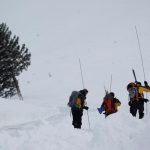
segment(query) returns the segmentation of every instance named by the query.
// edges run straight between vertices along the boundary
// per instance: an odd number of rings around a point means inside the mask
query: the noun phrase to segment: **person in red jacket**
[[[105,113],[104,111],[105,117],[106,117],[111,114],[114,113],[116,113],[118,111],[117,108],[117,107],[121,105],[121,103],[116,97],[115,99],[115,94],[112,92],[108,93],[106,93],[105,98],[104,96],[103,102],[101,106],[101,109],[105,111]]]

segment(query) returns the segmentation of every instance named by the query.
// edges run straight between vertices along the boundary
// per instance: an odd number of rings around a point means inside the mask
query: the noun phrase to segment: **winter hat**
[[[131,88],[136,86],[137,85],[133,82],[129,83],[127,86],[127,90]]]
[[[136,84],[141,86],[141,82],[136,82]]]
[[[110,94],[113,98],[115,96],[114,92],[110,92]]]
[[[87,89],[84,89],[79,91],[84,95],[85,95],[89,92],[88,91]]]

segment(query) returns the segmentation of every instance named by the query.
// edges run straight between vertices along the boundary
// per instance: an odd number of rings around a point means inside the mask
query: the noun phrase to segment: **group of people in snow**
[[[132,82],[127,85],[127,90],[129,94],[129,100],[128,104],[130,107],[130,112],[132,115],[132,116],[136,117],[137,111],[139,114],[139,119],[142,119],[144,116],[144,103],[147,103],[149,100],[145,98],[143,93],[146,92],[150,92],[150,87],[146,81],[144,81],[144,86],[141,85],[141,83],[136,81],[137,82]],[[84,90],[77,91],[73,91],[69,99],[68,105],[71,109],[72,116],[73,118],[72,125],[76,128],[80,129],[82,124],[83,109],[88,110],[89,108],[87,105],[86,101],[86,97],[88,93],[88,90],[86,89],[82,89]],[[102,112],[105,116],[106,117],[111,114],[116,113],[118,110],[118,106],[122,105],[121,104],[121,102],[115,97],[115,93],[113,92],[107,92],[106,90],[106,95],[104,96],[103,101],[99,109],[98,110],[101,115]]]

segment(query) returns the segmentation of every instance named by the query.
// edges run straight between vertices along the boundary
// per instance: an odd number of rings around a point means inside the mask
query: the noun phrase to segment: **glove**
[[[100,114],[104,111],[104,108],[102,107],[96,109],[98,110]]]
[[[83,109],[88,110],[89,108],[90,107],[84,106]]]
[[[134,82],[139,86],[141,86],[141,82],[137,81]]]
[[[144,81],[144,83],[145,87],[149,87],[148,83],[146,82],[148,81]]]
[[[130,107],[132,105],[130,101],[129,100],[128,104]]]
[[[144,103],[145,101],[146,103],[150,101],[148,99],[144,99]]]

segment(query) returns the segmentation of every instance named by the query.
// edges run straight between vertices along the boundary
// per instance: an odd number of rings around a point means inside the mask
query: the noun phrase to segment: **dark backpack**
[[[132,88],[128,89],[129,94],[129,98],[132,99],[136,99],[137,97],[137,88],[135,87],[130,87]]]
[[[67,105],[72,108],[75,107],[75,102],[78,97],[80,93],[77,91],[73,91],[71,94],[70,99],[69,97],[69,101]]]

